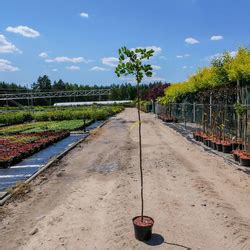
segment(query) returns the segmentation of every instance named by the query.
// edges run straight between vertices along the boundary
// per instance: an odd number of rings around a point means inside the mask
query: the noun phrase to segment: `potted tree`
[[[155,221],[150,217],[144,215],[143,177],[142,158],[142,153],[141,130],[141,118],[140,111],[141,101],[140,84],[145,76],[147,77],[151,77],[153,73],[152,70],[152,66],[149,64],[144,64],[145,60],[147,60],[154,55],[154,49],[147,49],[139,48],[130,50],[125,47],[119,48],[119,63],[116,68],[115,72],[118,77],[125,76],[131,76],[135,78],[137,85],[137,103],[138,121],[139,127],[138,125],[139,139],[139,166],[140,170],[141,190],[141,215],[133,218],[132,220],[134,227],[136,240],[137,239],[141,241],[146,241],[150,239],[152,235],[152,228]]]

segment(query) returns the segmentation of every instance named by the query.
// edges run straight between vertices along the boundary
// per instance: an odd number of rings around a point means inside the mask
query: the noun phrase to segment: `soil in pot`
[[[154,221],[151,217],[145,216],[143,216],[143,221],[141,220],[141,216],[136,216],[138,217],[134,217],[132,221],[134,226],[135,238],[140,241],[146,241],[150,240],[150,239],[152,235],[152,229],[154,222]]]

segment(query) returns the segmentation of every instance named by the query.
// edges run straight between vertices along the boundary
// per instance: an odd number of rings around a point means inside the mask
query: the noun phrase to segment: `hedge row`
[[[0,115],[0,124],[9,125],[18,124],[26,122],[33,120],[38,121],[52,121],[75,120],[79,119],[94,120],[105,120],[109,116],[113,115],[120,112],[125,108],[121,107],[89,107],[91,108],[76,109],[70,108],[63,110],[42,111],[36,112],[25,112],[5,113]]]
[[[250,82],[250,50],[246,48],[239,48],[238,53],[232,53],[226,52],[223,54],[214,58],[211,63],[211,66],[200,69],[193,75],[189,77],[187,81],[173,84],[165,90],[165,96],[157,99],[159,102],[166,105],[167,104],[177,102],[182,102],[188,94],[196,93],[202,90],[208,89],[229,84],[236,84],[237,79],[242,83],[246,84]]]

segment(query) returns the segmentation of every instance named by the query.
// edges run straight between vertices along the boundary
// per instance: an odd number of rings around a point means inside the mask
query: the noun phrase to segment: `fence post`
[[[196,104],[194,101],[193,106],[193,123],[196,123]]]
[[[209,122],[211,128],[212,125],[212,92],[210,92],[210,103],[209,116]]]
[[[184,103],[183,106],[183,110],[184,122],[185,130],[186,128],[186,103]]]

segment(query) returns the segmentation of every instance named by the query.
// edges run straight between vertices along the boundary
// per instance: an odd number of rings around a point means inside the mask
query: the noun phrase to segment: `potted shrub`
[[[238,150],[238,155],[241,167],[242,166],[250,167],[250,154],[245,151]]]
[[[154,50],[149,49],[138,48],[134,50],[130,50],[123,46],[119,51],[119,63],[116,68],[115,72],[118,77],[121,77],[122,75],[135,77],[137,85],[137,108],[138,116],[139,148],[139,166],[140,170],[141,190],[141,214],[133,218],[132,220],[134,227],[136,240],[137,239],[141,241],[145,241],[150,239],[152,234],[152,229],[154,222],[152,218],[144,215],[143,180],[142,155],[141,130],[141,114],[140,116],[141,101],[140,84],[145,76],[147,77],[151,77],[153,73],[152,72],[152,66],[149,64],[143,64],[144,61],[147,60],[154,55]]]
[[[231,153],[232,149],[233,151],[232,142],[229,140],[225,140],[221,142],[222,144],[222,149],[223,153]]]
[[[245,153],[240,154],[240,165],[243,166],[250,167],[250,155],[248,153],[244,152]]]
[[[240,158],[241,150],[233,150],[232,153],[235,161],[239,162],[240,160]]]

